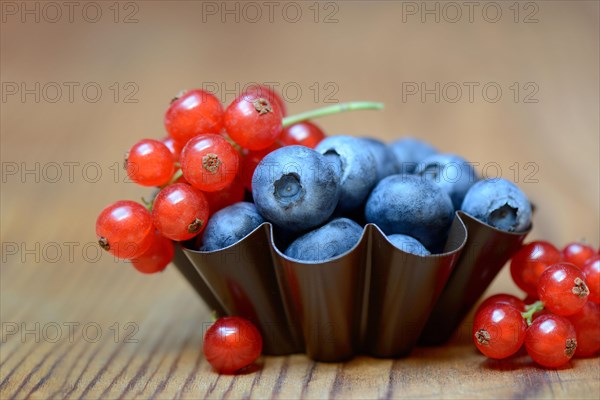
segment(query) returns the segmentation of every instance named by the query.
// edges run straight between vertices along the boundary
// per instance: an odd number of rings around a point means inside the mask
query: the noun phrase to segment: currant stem
[[[532,322],[532,318],[535,313],[544,309],[544,305],[542,301],[540,300],[539,300],[534,303],[525,306],[526,311],[521,313],[522,317],[526,320],[527,325],[530,326]]]
[[[174,173],[174,174],[172,178],[169,183],[160,188],[163,188],[172,184],[176,182],[179,178],[183,176],[183,173],[181,168]]]
[[[325,116],[348,111],[361,110],[380,110],[384,108],[383,103],[373,102],[350,102],[346,103],[342,103],[321,108],[305,112],[295,115],[283,118],[283,127],[285,128],[294,124],[308,120],[319,118]]]

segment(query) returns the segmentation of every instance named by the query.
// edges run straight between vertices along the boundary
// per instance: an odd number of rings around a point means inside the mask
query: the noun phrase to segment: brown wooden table
[[[584,238],[597,247],[599,240],[599,3],[565,1],[476,3],[471,19],[463,3],[427,2],[314,2],[275,3],[272,23],[263,3],[253,3],[262,9],[260,19],[246,3],[142,1],[77,3],[70,17],[67,4],[56,2],[62,13],[42,2],[2,2],[1,47],[1,157],[2,161],[0,306],[2,335],[0,346],[0,398],[202,398],[324,398],[406,397],[411,398],[598,398],[600,394],[600,359],[575,360],[560,370],[539,369],[524,355],[505,362],[487,360],[474,349],[468,333],[468,317],[448,346],[416,349],[408,359],[387,360],[362,357],[340,364],[314,363],[302,355],[261,358],[257,369],[235,377],[214,374],[201,354],[202,331],[210,321],[209,312],[173,267],[155,276],[144,276],[96,249],[94,233],[95,218],[104,205],[118,199],[138,199],[150,191],[126,183],[120,164],[123,151],[140,137],[163,137],[162,117],[171,96],[181,88],[205,85],[228,103],[247,81],[273,82],[285,90],[291,114],[333,101],[376,100],[386,102],[386,111],[331,117],[320,124],[331,134],[371,135],[388,141],[409,133],[430,141],[444,151],[459,153],[478,164],[478,170],[489,176],[496,172],[518,183],[538,206],[530,239],[547,239],[559,245]],[[520,295],[504,268],[487,293],[506,291]],[[503,97],[497,98],[493,90],[500,88]]]

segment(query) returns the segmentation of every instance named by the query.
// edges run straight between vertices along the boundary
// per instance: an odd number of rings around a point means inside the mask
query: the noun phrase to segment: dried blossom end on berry
[[[575,286],[572,289],[572,293],[576,295],[581,298],[585,297],[589,295],[589,289],[586,284],[582,279],[578,277],[579,278],[575,278],[574,282]]]

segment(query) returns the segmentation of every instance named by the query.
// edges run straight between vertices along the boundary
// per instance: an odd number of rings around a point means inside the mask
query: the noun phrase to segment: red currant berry
[[[534,241],[522,247],[513,257],[511,261],[510,268],[511,275],[517,286],[531,296],[537,297],[537,281],[544,270],[551,265],[561,261],[561,253],[556,247],[549,243],[544,241]]]
[[[488,357],[496,359],[500,359],[508,357],[516,353],[521,347],[523,343],[527,326],[519,310],[508,304],[498,303],[494,303],[479,310],[475,317],[473,328],[473,336],[475,345],[482,353]]]
[[[577,342],[575,329],[571,323],[565,318],[551,314],[546,314],[535,319],[526,331],[525,345],[527,352],[535,362],[545,367],[552,368],[558,367],[568,362],[574,356],[577,346]]]
[[[219,100],[213,95],[202,90],[197,89],[188,91],[173,101],[167,111],[164,120],[165,127],[170,136],[182,147],[192,138],[200,134],[209,133],[219,133],[223,128],[223,108]]]
[[[325,137],[324,132],[316,125],[308,121],[304,121],[290,126],[284,129],[279,141],[283,146],[294,145],[300,145],[314,149],[320,141],[321,142]]]
[[[135,144],[128,153],[126,161],[126,167],[128,176],[135,182],[144,186],[161,186],[169,182],[175,170],[173,158],[172,154],[165,144],[159,141],[151,139],[144,139]]]
[[[516,309],[521,312],[525,311],[525,305],[526,303],[522,300],[513,295],[509,294],[502,293],[491,296],[482,302],[479,306],[475,314],[478,314],[480,310],[490,305],[497,304],[507,304],[512,306]]]
[[[245,188],[251,192],[252,190],[252,180],[254,172],[257,166],[260,162],[266,155],[281,147],[277,143],[265,149],[256,151],[247,151],[244,155],[241,160],[240,170],[241,180]]]
[[[263,85],[253,85],[243,91],[246,94],[255,94],[261,97],[266,98],[269,102],[277,104],[280,110],[282,116],[286,116],[287,112],[285,103],[281,96],[275,91],[268,87]]]
[[[209,215],[208,203],[203,193],[197,190],[191,186],[183,183],[175,183],[161,190],[154,200],[152,216],[155,225],[162,235],[169,239],[177,241],[181,241],[190,239],[199,234],[204,228]]]
[[[563,316],[571,315],[579,311],[583,307],[587,300],[589,294],[589,290],[585,281],[583,273],[575,265],[564,262],[560,262],[549,267],[543,272],[538,281],[538,296],[548,310],[555,314]]]
[[[166,138],[161,139],[161,142],[168,148],[171,153],[173,157],[174,162],[179,162],[179,158],[181,153],[182,147],[177,143],[170,137],[166,137]]]
[[[256,327],[249,321],[240,317],[220,317],[207,331],[204,338],[203,351],[207,360],[216,371],[220,373],[229,374],[233,373],[254,363],[259,356],[262,350],[262,338],[260,333]]]
[[[587,357],[595,355],[600,349],[600,306],[591,302],[587,302],[581,311],[571,316],[567,317],[574,327],[576,332],[577,344],[577,348],[575,354],[576,357]]]
[[[261,150],[273,145],[282,132],[282,115],[277,104],[250,92],[249,94],[244,94],[233,101],[228,107],[225,112],[225,128],[231,139],[244,148],[251,150]]]
[[[562,251],[563,261],[573,264],[579,268],[581,268],[586,261],[590,258],[596,254],[595,250],[590,246],[586,244],[574,242],[567,245]]]
[[[590,292],[588,300],[597,304],[600,304],[600,256],[596,255],[596,256],[590,258],[583,264],[582,268],[588,288]]]
[[[104,209],[100,214],[96,222],[96,232],[99,244],[105,250],[122,259],[130,259],[141,256],[152,244],[154,229],[152,223],[152,217],[146,208],[138,203],[131,201],[117,201]]]
[[[166,267],[172,260],[174,256],[174,246],[172,241],[166,238],[156,231],[154,237],[154,241],[147,251],[140,256],[131,260],[133,266],[139,271],[146,274],[156,273],[164,270]]]
[[[194,137],[183,149],[181,155],[181,169],[186,180],[193,186],[205,192],[210,192],[220,190],[230,185],[235,178],[239,168],[239,154],[235,149],[223,136],[214,134],[205,134]]]
[[[244,197],[245,191],[240,179],[236,178],[230,185],[221,190],[213,192],[203,192],[208,202],[211,214],[212,214],[230,205],[243,201]]]

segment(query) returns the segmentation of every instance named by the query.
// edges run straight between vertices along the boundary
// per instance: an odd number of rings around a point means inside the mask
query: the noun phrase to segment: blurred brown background
[[[95,217],[104,206],[117,199],[137,199],[150,192],[126,182],[121,165],[123,152],[141,137],[164,137],[163,115],[173,95],[183,88],[203,87],[213,91],[226,104],[249,82],[269,83],[284,93],[290,115],[333,102],[374,99],[387,105],[383,112],[358,112],[329,117],[318,122],[330,134],[370,135],[388,141],[410,134],[431,142],[442,151],[458,153],[479,165],[479,172],[516,181],[537,206],[531,239],[548,239],[559,246],[582,238],[597,247],[600,241],[599,6],[597,1],[451,2],[349,1],[327,2],[198,2],[194,1],[82,2],[2,2],[1,47],[1,232],[2,236],[0,382],[2,396],[125,396],[222,395],[231,381],[216,381],[200,354],[198,327],[209,319],[207,311],[172,267],[157,276],[141,276],[129,267],[95,251]],[[104,331],[97,343],[77,335],[71,344],[64,333],[57,342],[22,335],[22,325],[70,322],[96,322]],[[335,395],[394,394],[397,387],[386,382],[367,390],[360,381],[343,380],[343,390]],[[308,360],[296,355],[279,391],[295,398],[285,382],[303,379]],[[272,391],[281,359],[266,359],[263,384],[266,396]],[[124,345],[122,330],[113,341],[113,322],[123,330],[127,321],[136,323],[138,344]],[[306,383],[306,394],[321,397],[323,384],[337,375],[328,366],[320,366],[321,384]],[[443,386],[417,380],[407,393],[434,396]],[[504,269],[490,290],[519,293]],[[392,364],[366,362],[353,372],[377,375]],[[573,382],[590,380],[583,367],[571,369]],[[243,394],[254,376],[242,377],[232,393]],[[466,345],[471,371],[483,360]],[[496,387],[508,387],[515,377],[508,374],[496,381]],[[448,393],[482,395],[481,387]],[[177,365],[169,381],[159,385],[171,365]],[[203,387],[214,381],[213,391]]]

